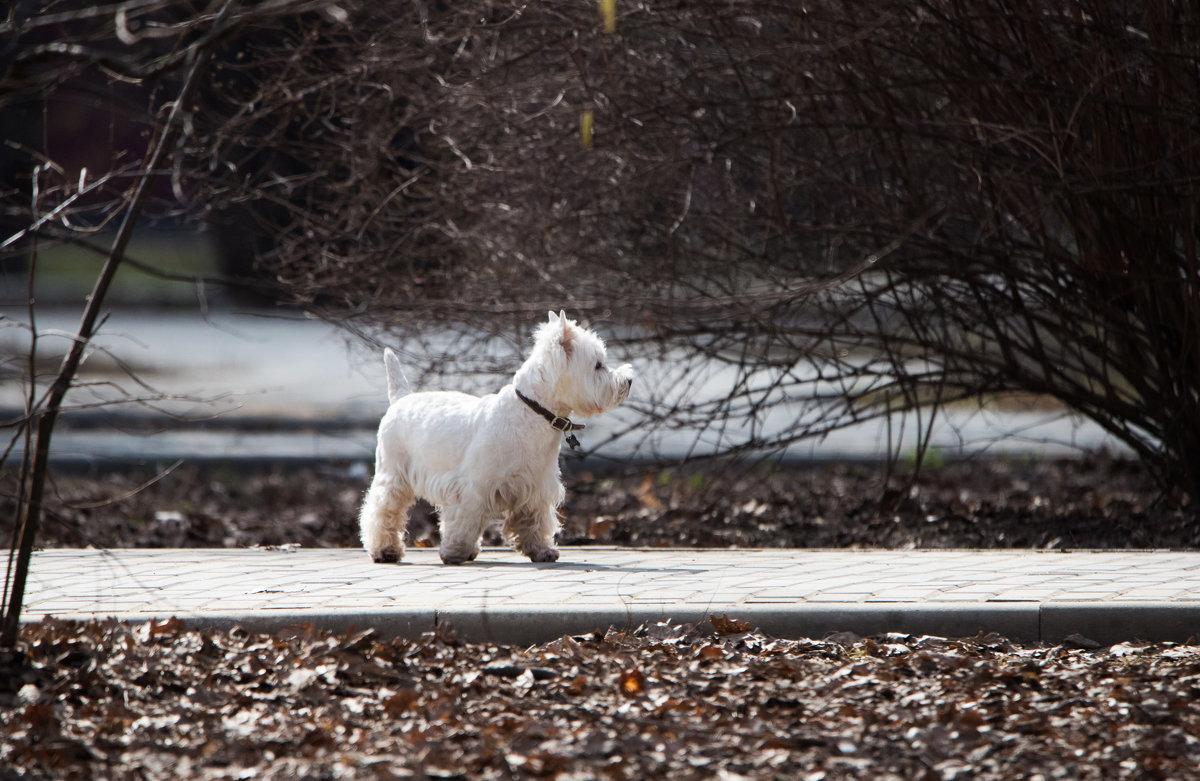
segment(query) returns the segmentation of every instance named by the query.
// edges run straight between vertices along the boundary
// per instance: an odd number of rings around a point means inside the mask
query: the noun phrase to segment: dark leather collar
[[[575,449],[579,447],[578,439],[569,432],[586,429],[585,425],[572,422],[569,418],[559,417],[532,399],[524,395],[521,391],[514,388],[517,396],[523,402],[532,410],[547,421],[553,429],[568,435],[566,441],[571,448]]]

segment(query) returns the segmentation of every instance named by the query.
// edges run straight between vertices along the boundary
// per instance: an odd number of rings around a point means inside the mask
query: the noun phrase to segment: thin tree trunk
[[[144,165],[107,259],[89,296],[77,333],[48,393],[43,409],[36,414],[36,426],[32,465],[29,470],[29,486],[20,520],[18,548],[0,638],[0,648],[14,648],[17,640],[25,587],[34,544],[41,519],[51,437],[66,394],[71,387],[87,346],[94,334],[106,294],[121,264],[146,200],[177,140],[183,124],[182,119],[199,77],[211,54],[211,46],[204,45],[194,50],[193,61],[156,144]],[[214,31],[220,27],[233,1],[229,0],[214,22]],[[210,35],[204,43],[210,42],[215,36]]]

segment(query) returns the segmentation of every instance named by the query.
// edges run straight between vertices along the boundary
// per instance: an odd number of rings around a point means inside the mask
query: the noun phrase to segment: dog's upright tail
[[[389,403],[394,402],[398,399],[412,392],[408,382],[403,373],[400,362],[396,354],[389,348],[385,348],[384,355],[384,360],[387,377]]]

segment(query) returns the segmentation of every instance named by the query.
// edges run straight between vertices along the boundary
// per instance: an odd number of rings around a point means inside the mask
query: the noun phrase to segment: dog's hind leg
[[[472,561],[477,557],[481,549],[481,538],[487,519],[484,503],[461,499],[454,504],[438,507],[440,534],[441,540],[439,548],[440,557],[445,564],[457,565]]]
[[[396,563],[404,557],[404,535],[409,510],[415,499],[407,488],[385,474],[377,472],[368,491],[360,513],[360,532],[364,547],[376,563]]]

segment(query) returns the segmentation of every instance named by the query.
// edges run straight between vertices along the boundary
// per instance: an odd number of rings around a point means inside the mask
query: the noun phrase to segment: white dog
[[[482,534],[488,526],[501,521],[507,542],[535,562],[554,562],[559,556],[553,540],[558,527],[557,509],[564,497],[557,461],[562,435],[584,427],[570,421],[570,415],[593,416],[616,406],[628,396],[635,373],[629,364],[610,370],[602,338],[560,314],[549,313],[549,320],[538,327],[532,352],[509,384],[496,393],[481,398],[458,392],[412,392],[392,350],[384,350],[390,406],[379,427],[374,477],[360,513],[361,537],[365,548],[376,562],[397,562],[402,558],[408,509],[420,497],[436,506],[440,519],[440,556],[446,564],[460,564],[476,558]],[[567,442],[578,445],[572,434]]]

